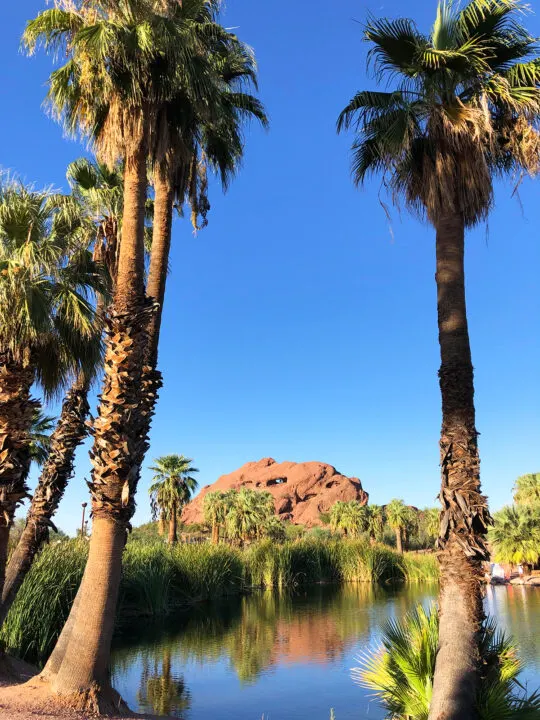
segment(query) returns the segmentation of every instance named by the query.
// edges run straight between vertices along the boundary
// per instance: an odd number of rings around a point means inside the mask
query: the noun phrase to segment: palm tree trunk
[[[10,529],[13,523],[16,508],[27,495],[27,487],[26,482],[31,462],[30,452],[31,444],[30,431],[34,412],[40,404],[29,396],[34,377],[34,373],[32,368],[14,360],[8,352],[0,353],[0,593],[4,587]]]
[[[437,226],[437,274],[439,339],[441,354],[440,382],[443,418],[440,446],[442,475],[441,502],[443,507],[438,544],[441,571],[439,648],[436,663],[433,694],[429,716],[430,720],[471,720],[477,717],[475,708],[478,682],[478,635],[483,619],[482,562],[488,558],[485,537],[489,517],[486,498],[480,494],[480,468],[475,417],[473,372],[466,314],[464,260],[464,220],[456,213],[442,217]]]
[[[212,525],[212,543],[214,544],[218,544],[219,542],[219,524],[215,522]]]
[[[148,356],[148,364],[156,369],[163,307],[165,295],[168,266],[171,243],[174,194],[170,173],[163,168],[156,170],[154,184],[155,193],[152,246],[147,285],[147,296],[157,304],[156,310],[151,319],[149,329]]]
[[[176,545],[178,540],[177,535],[177,515],[174,507],[170,517],[169,524],[169,530],[168,543],[171,545]]]
[[[396,548],[398,553],[403,554],[402,532],[401,528],[397,528],[395,529],[396,541]]]
[[[37,553],[48,537],[51,520],[57,509],[69,481],[73,474],[75,451],[87,434],[86,421],[89,411],[87,398],[89,383],[81,374],[74,382],[63,403],[61,414],[51,438],[49,455],[43,468],[27,515],[26,524],[18,544],[11,557],[7,570],[0,609],[0,626],[1,626],[30,568]]]
[[[93,426],[94,445],[90,454],[93,466],[91,486],[93,526],[88,559],[76,608],[72,608],[73,619],[68,639],[62,639],[63,646],[58,670],[51,678],[53,690],[69,697],[70,703],[84,709],[103,710],[112,708],[117,700],[110,689],[107,672],[122,563],[122,555],[130,520],[134,511],[134,497],[139,477],[140,461],[148,447],[147,436],[140,431],[146,424],[146,407],[142,399],[143,365],[150,311],[144,297],[144,215],[147,185],[146,170],[147,145],[146,137],[141,137],[126,158],[124,190],[124,221],[121,240],[116,291],[106,327],[105,377],[98,414]]]

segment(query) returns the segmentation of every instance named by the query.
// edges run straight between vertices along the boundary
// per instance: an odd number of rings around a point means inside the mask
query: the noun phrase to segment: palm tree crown
[[[353,147],[353,176],[359,185],[371,173],[382,173],[396,196],[403,196],[408,206],[434,222],[450,209],[463,215],[466,226],[473,225],[486,217],[492,205],[493,175],[515,170],[537,171],[540,143],[536,122],[540,107],[540,64],[535,56],[537,49],[536,41],[518,21],[518,13],[524,6],[517,0],[474,0],[462,9],[450,0],[440,0],[433,30],[429,35],[422,34],[411,19],[371,19],[366,26],[365,37],[371,44],[369,55],[378,81],[396,82],[395,90],[385,91],[359,91],[339,116],[338,131],[353,127],[357,134]]]
[[[516,481],[514,488],[514,500],[516,504],[527,506],[536,506],[540,507],[540,473],[531,473],[520,477]]]
[[[151,498],[152,512],[155,519],[160,514],[168,520],[172,514],[178,516],[183,506],[188,502],[198,485],[197,480],[192,476],[199,471],[191,465],[192,460],[181,455],[173,454],[156,459],[154,465],[148,468],[154,472],[153,483],[148,491]]]

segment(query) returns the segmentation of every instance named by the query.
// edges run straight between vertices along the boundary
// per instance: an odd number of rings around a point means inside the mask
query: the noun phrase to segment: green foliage
[[[342,502],[344,501],[338,501],[332,507],[330,513],[330,526],[333,531],[340,531],[345,535],[352,538],[356,538],[368,528],[368,510],[357,501]]]
[[[200,471],[191,466],[192,460],[181,455],[175,454],[161,457],[154,461],[155,465],[148,468],[154,472],[153,483],[149,489],[153,520],[158,517],[168,521],[173,515],[179,516],[184,505],[188,503],[198,485],[197,481],[192,475]]]
[[[538,562],[540,555],[540,508],[534,505],[526,505],[522,506],[506,506],[494,515],[494,525],[489,529],[488,538],[493,547],[493,556],[495,561],[510,564],[528,564],[533,565]]]
[[[354,181],[360,185],[371,173],[382,174],[394,200],[403,196],[408,207],[435,223],[450,208],[463,217],[466,226],[472,226],[486,218],[492,205],[494,175],[519,171],[538,172],[540,140],[536,122],[540,107],[540,70],[536,40],[522,25],[523,6],[521,0],[473,0],[466,5],[440,0],[435,25],[427,36],[409,19],[370,18],[365,28],[365,38],[370,44],[368,56],[378,82],[395,86],[385,91],[359,91],[339,116],[338,131],[353,128],[356,133],[352,148]]]
[[[409,555],[401,556],[382,546],[371,547],[363,541],[321,540],[309,539],[279,544],[269,539],[251,544],[244,551],[224,545],[201,544],[169,546],[162,542],[143,542],[132,539],[126,546],[117,621],[121,626],[135,618],[162,616],[180,607],[224,594],[234,594],[251,587],[293,587],[322,581],[339,583],[352,582],[381,583],[395,581],[423,582],[437,579],[438,568],[434,557]],[[71,540],[64,543],[46,546],[35,561],[7,618],[0,636],[9,651],[31,661],[41,661],[48,656],[67,617],[83,572],[88,550],[87,541]]]
[[[352,670],[353,678],[363,686],[374,692],[387,714],[388,720],[427,720],[431,701],[439,632],[438,614],[434,606],[427,611],[421,605],[400,621],[390,619],[383,628],[381,647],[363,658],[361,666]],[[537,693],[527,698],[517,677],[522,667],[518,659],[516,646],[496,629],[494,622],[487,620],[484,624],[480,640],[480,646],[482,674],[477,704],[479,720],[508,720],[540,717],[540,697]]]
[[[520,477],[517,479],[513,489],[514,497],[514,501],[517,505],[532,506],[538,508],[540,511],[540,473],[531,473]]]
[[[276,539],[284,539],[285,530],[275,515],[274,502],[271,493],[244,488],[225,492],[216,491],[205,494],[203,508],[205,522],[213,528],[214,541],[218,540],[220,535],[223,539],[240,544],[267,536],[272,536]]]
[[[88,249],[90,232],[81,216],[81,207],[74,198],[46,191],[36,191],[14,180],[0,184],[0,350],[7,351],[18,361],[26,363],[31,358],[36,378],[48,395],[52,394],[69,382],[79,368],[91,375],[95,372],[101,353],[101,324],[94,311],[94,296],[106,292],[106,281],[102,266],[94,262]]]
[[[32,425],[30,432],[32,442],[31,449],[31,456],[33,461],[39,466],[43,465],[48,456],[50,447],[50,436],[55,427],[55,418],[45,415],[42,410],[36,409],[33,416]]]

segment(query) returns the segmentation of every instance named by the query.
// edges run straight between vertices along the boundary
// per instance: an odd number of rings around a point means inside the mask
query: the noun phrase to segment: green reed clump
[[[49,545],[38,556],[32,566],[3,625],[0,637],[8,651],[31,660],[46,657],[51,650],[68,615],[82,577],[88,553],[88,545],[86,541],[75,540]]]
[[[171,547],[159,542],[129,542],[125,551],[117,617],[120,624],[127,623],[135,617],[158,617],[199,601],[227,594],[236,594],[249,587],[288,588],[320,582],[366,582],[377,583],[397,581],[423,582],[436,579],[438,574],[436,559],[432,556],[409,554],[402,556],[381,545],[372,546],[361,540],[328,540],[308,538],[303,540],[279,544],[266,540],[241,550],[224,545],[179,545]],[[85,541],[75,540],[45,547],[33,565],[9,614],[0,635],[9,651],[31,661],[42,661],[50,653],[67,617],[83,572],[89,546]]]

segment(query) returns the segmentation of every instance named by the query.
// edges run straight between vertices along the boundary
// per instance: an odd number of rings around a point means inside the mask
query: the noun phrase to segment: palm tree
[[[57,510],[74,470],[75,451],[88,434],[86,423],[90,409],[87,398],[93,374],[87,371],[78,373],[65,397],[55,430],[50,440],[51,451],[41,473],[26,519],[26,525],[15,550],[11,555],[1,598],[0,615],[0,626],[5,618],[32,564],[37,553],[49,536],[49,528],[55,528],[52,519]],[[114,284],[117,268],[117,259],[123,197],[122,177],[117,169],[110,170],[104,165],[82,157],[68,166],[67,177],[72,190],[72,195],[86,229],[88,246],[92,249],[93,259],[107,271],[109,285]],[[101,319],[105,313],[105,305],[109,297],[109,287],[106,294],[101,293],[97,296],[96,313]],[[97,347],[91,357],[102,360]],[[100,338],[96,337],[96,343],[100,343]]]
[[[382,540],[384,532],[385,517],[384,508],[378,505],[366,505],[367,517],[367,531],[372,545]]]
[[[191,476],[199,470],[191,466],[192,460],[180,455],[173,454],[161,457],[155,460],[155,464],[149,468],[154,472],[153,483],[149,490],[151,501],[153,520],[159,518],[169,522],[169,544],[173,545],[177,543],[177,522],[183,508],[189,501],[198,484],[196,479]]]
[[[363,665],[352,670],[353,679],[360,685],[374,692],[382,706],[388,713],[386,717],[395,720],[428,720],[432,698],[439,634],[439,620],[435,607],[427,610],[420,606],[402,619],[388,621],[382,631],[382,646],[362,659]],[[498,631],[492,620],[483,628],[479,638],[479,650],[482,661],[481,690],[475,700],[475,710],[478,720],[491,720],[504,717],[513,720],[537,717],[540,710],[540,696],[536,693],[528,698],[518,677],[522,669],[515,644]]]
[[[540,557],[540,514],[531,507],[519,507],[506,506],[494,515],[494,525],[490,529],[488,537],[493,547],[494,561],[515,565],[521,564],[527,568],[536,564]]]
[[[401,499],[394,499],[385,506],[385,516],[389,526],[394,530],[396,537],[396,547],[398,552],[402,554],[403,552],[403,540],[407,525],[410,521],[410,515],[409,508]]]
[[[540,473],[531,473],[520,477],[516,481],[513,491],[514,495],[514,501],[517,505],[530,506],[540,506]]]
[[[473,0],[463,7],[442,0],[439,4],[435,23],[429,36],[420,32],[412,20],[370,19],[365,34],[378,80],[395,83],[395,90],[358,92],[341,114],[337,130],[354,127],[357,133],[353,148],[353,175],[358,185],[371,173],[381,173],[394,198],[401,196],[412,211],[427,219],[436,229],[436,248],[439,338],[441,354],[440,383],[443,411],[440,448],[442,473],[441,502],[443,506],[439,536],[442,585],[440,643],[431,717],[466,720],[472,717],[478,665],[478,634],[482,620],[482,563],[488,556],[485,538],[490,521],[486,498],[481,494],[472,366],[465,301],[464,248],[465,230],[486,219],[493,202],[493,177],[518,170],[537,171],[540,139],[534,123],[540,108],[540,65],[534,56],[537,42],[522,25],[520,0]]]
[[[121,570],[123,551],[145,451],[153,397],[159,388],[160,378],[155,372],[148,377],[145,364],[146,330],[152,311],[145,300],[144,277],[145,214],[147,190],[147,160],[150,137],[155,130],[156,109],[170,91],[170,83],[181,71],[190,87],[206,88],[199,63],[195,61],[203,32],[192,23],[174,24],[165,10],[177,4],[166,0],[158,4],[150,0],[127,0],[121,4],[107,0],[58,0],[54,9],[44,11],[28,23],[23,39],[30,53],[40,44],[67,59],[50,77],[48,99],[53,111],[63,122],[69,133],[86,135],[92,142],[100,159],[112,167],[123,160],[124,174],[124,205],[115,290],[106,325],[105,377],[97,418],[93,424],[94,445],[91,454],[93,467],[91,484],[93,528],[88,561],[78,596],[45,672],[56,692],[68,695],[76,694],[85,709],[104,709],[113,704],[107,670]]]
[[[54,418],[45,414],[41,409],[36,409],[32,420],[32,424],[30,432],[32,443],[30,451],[31,455],[31,460],[39,466],[44,464],[49,454],[51,443],[51,432],[55,424]]]
[[[7,543],[16,508],[27,495],[26,481],[33,453],[32,424],[40,405],[29,396],[34,382],[41,386],[46,396],[53,396],[78,372],[91,372],[99,355],[100,324],[94,312],[92,301],[94,294],[104,290],[103,275],[85,247],[86,231],[78,216],[77,207],[70,198],[45,191],[36,191],[16,181],[5,183],[0,191],[0,448],[0,590],[4,586]]]
[[[330,526],[333,531],[337,530],[343,532],[346,536],[354,538],[357,537],[368,528],[368,514],[366,508],[356,501],[347,501],[349,502],[338,501],[332,507],[330,513]]]
[[[212,543],[216,544],[219,543],[220,533],[220,529],[224,528],[225,523],[232,501],[232,492],[226,492],[214,491],[206,494],[203,503],[204,521],[211,527],[212,535]]]
[[[231,495],[231,503],[225,519],[225,531],[227,536],[231,541],[243,544],[260,536],[264,531],[265,523],[275,514],[274,501],[271,493],[243,488]]]

